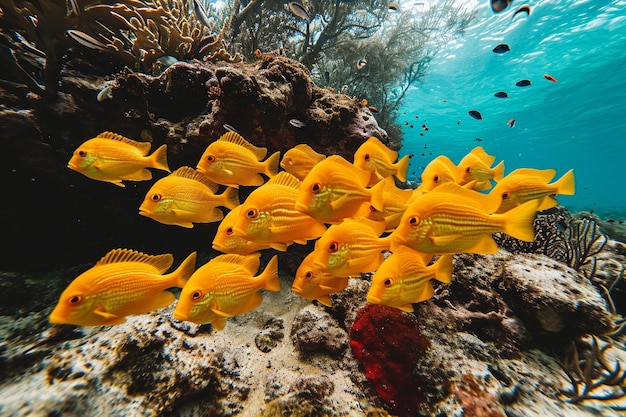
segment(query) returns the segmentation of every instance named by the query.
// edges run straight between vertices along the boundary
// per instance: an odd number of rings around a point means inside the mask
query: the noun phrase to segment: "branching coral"
[[[598,254],[602,250],[608,239],[593,220],[585,219],[571,221],[566,231],[566,241],[568,253],[568,265],[577,270],[587,262],[592,262],[593,257]]]
[[[225,51],[220,34],[210,33],[214,28],[207,28],[196,16],[188,0],[123,0],[113,4],[95,4],[83,7],[83,0],[50,0],[42,2],[32,2],[21,0],[0,0],[0,27],[2,38],[0,61],[23,83],[33,92],[41,96],[54,97],[59,90],[61,68],[67,52],[71,48],[85,46],[110,55],[122,65],[127,65],[138,71],[151,72],[160,70],[163,58],[174,60],[220,60],[237,61],[241,59],[237,53],[232,57]],[[30,63],[41,66],[41,71],[33,71]]]
[[[622,365],[618,360],[612,365],[605,355],[611,347],[610,343],[601,345],[597,337],[591,335],[589,338],[581,339],[576,342],[572,342],[567,351],[561,366],[571,382],[571,388],[559,390],[569,402],[579,403],[585,400],[611,400],[626,397],[626,370],[622,369]],[[598,393],[601,389],[604,393]]]

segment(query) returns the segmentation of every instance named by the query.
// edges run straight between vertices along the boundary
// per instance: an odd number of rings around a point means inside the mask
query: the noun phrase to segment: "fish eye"
[[[208,155],[206,158],[207,161],[210,162],[214,162],[215,160],[215,156],[213,155]]]
[[[192,301],[196,301],[200,300],[203,296],[203,295],[202,291],[198,290],[195,290],[191,295],[191,299]]]
[[[314,274],[310,271],[308,271],[304,276],[305,279],[308,280],[312,279],[313,275]]]
[[[411,226],[415,226],[419,224],[419,217],[415,216],[414,216],[409,219],[409,223]]]
[[[502,194],[502,198],[505,199],[506,199],[510,197],[510,193],[508,192],[503,192]]]
[[[435,183],[438,183],[440,181],[440,177],[437,175],[435,175],[434,178],[433,177]]]
[[[83,150],[79,150],[78,153],[79,156],[83,157],[87,156],[87,152]]]
[[[322,188],[320,183],[316,183],[311,186],[311,191],[315,194],[319,193],[321,191],[321,187]]]
[[[391,278],[387,278],[383,283],[385,287],[389,287],[391,286],[393,282]]]
[[[68,299],[68,303],[71,305],[78,305],[82,303],[84,299],[81,295],[74,295]]]
[[[228,235],[232,235],[233,233],[233,229],[234,228],[230,227],[226,229],[226,234]]]
[[[471,167],[467,167],[465,170],[465,172],[469,174],[470,172],[471,174]]]
[[[364,157],[365,161],[369,161],[370,159],[370,154],[365,154]]]
[[[330,252],[332,253],[336,252],[339,248],[339,246],[337,242],[335,241],[330,243],[329,248]]]
[[[162,198],[163,197],[159,194],[154,194],[150,197],[153,202],[157,202],[161,200]]]
[[[250,209],[246,214],[248,218],[253,219],[257,218],[258,214],[258,210],[256,209]]]

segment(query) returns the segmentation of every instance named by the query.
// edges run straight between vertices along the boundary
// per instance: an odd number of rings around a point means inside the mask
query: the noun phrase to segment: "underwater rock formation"
[[[7,167],[2,173],[6,196],[14,204],[2,206],[3,217],[12,219],[4,232],[13,240],[8,250],[0,254],[4,267],[10,269],[73,265],[77,259],[95,260],[114,247],[138,247],[147,252],[157,253],[173,251],[167,242],[177,241],[174,256],[183,256],[199,248],[210,249],[216,224],[197,225],[192,231],[164,226],[138,215],[138,208],[152,182],[136,182],[122,190],[81,176],[66,167],[72,153],[80,144],[104,131],[113,131],[135,140],[152,142],[153,149],[167,143],[170,168],[175,169],[184,165],[195,167],[207,145],[225,133],[224,124],[231,125],[253,144],[284,152],[298,143],[307,143],[317,150],[349,157],[369,136],[376,136],[385,141],[387,137],[367,108],[360,105],[356,99],[313,85],[306,67],[279,54],[265,54],[259,62],[251,64],[223,62],[215,63],[175,63],[157,77],[126,70],[113,77],[101,74],[95,64],[78,59],[71,60],[64,68],[64,91],[54,103],[33,99],[23,86],[0,81],[0,129],[5,132],[0,150],[0,163]],[[109,99],[100,102],[95,98],[103,88],[109,88]],[[295,118],[306,125],[298,128],[289,122]],[[59,236],[65,237],[63,247],[56,242]],[[37,259],[32,259],[27,253],[38,253]],[[74,236],[87,236],[87,239],[69,239]],[[154,172],[155,181],[164,174]]]

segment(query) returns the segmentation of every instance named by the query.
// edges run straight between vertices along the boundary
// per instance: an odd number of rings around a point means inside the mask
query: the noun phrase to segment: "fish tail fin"
[[[268,290],[273,291],[280,291],[280,284],[278,272],[278,259],[277,255],[274,255],[269,262],[264,270],[259,277],[263,282],[262,287]]]
[[[168,172],[172,172],[171,171],[168,165],[167,158],[167,145],[164,144],[157,149],[150,157],[152,163],[152,167],[158,169],[164,170]]]
[[[278,151],[273,154],[264,162],[265,166],[265,172],[264,172],[267,176],[271,178],[277,175],[279,167],[280,159],[280,151]]]
[[[406,176],[408,171],[409,165],[409,155],[406,155],[400,159],[395,165],[396,165],[396,177],[402,182],[406,182]]]
[[[501,161],[500,163],[493,168],[493,172],[494,176],[493,179],[497,182],[501,181],[503,179],[504,175],[505,166],[504,165],[504,161]]]
[[[451,282],[454,265],[453,264],[453,255],[449,254],[445,254],[438,259],[433,266],[435,267],[435,279],[446,284]]]
[[[238,189],[233,187],[227,187],[223,193],[224,201],[224,206],[231,210],[241,204],[239,198]]]
[[[554,184],[557,188],[556,194],[571,195],[575,194],[575,178],[573,169],[571,169],[558,180]]]
[[[173,282],[173,286],[180,288],[183,288],[184,286],[195,271],[196,257],[196,252],[193,252],[187,257],[175,271],[170,274]]]
[[[535,215],[541,202],[535,199],[527,202],[510,210],[502,215],[505,220],[503,232],[521,241],[533,242],[535,237],[534,222]]]

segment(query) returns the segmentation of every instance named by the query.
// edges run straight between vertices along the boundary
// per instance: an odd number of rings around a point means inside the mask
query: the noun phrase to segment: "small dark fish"
[[[510,119],[507,123],[511,129],[512,128],[513,128],[515,124],[515,119]]]
[[[461,124],[460,119],[458,122],[457,120],[457,125],[460,125]]]
[[[361,69],[364,68],[367,63],[367,60],[364,58],[363,58],[359,60],[357,64],[357,69]]]
[[[527,14],[528,17],[530,15],[531,9],[530,5],[526,4],[525,4],[521,6],[514,12],[514,13],[511,19],[512,20],[517,14],[526,12],[525,13]]]
[[[501,54],[510,51],[510,48],[508,44],[499,44],[492,50],[494,53]]]
[[[508,94],[506,92],[500,91],[495,93],[494,96],[500,98],[508,98]]]
[[[377,108],[373,106],[368,106],[368,108],[371,112],[376,113],[379,111],[378,108]]]
[[[389,10],[396,11],[396,12],[401,10],[399,5],[395,3],[392,3],[388,5]]]
[[[292,119],[288,122],[293,126],[297,128],[301,128],[306,126],[306,123],[303,122],[297,119]]]
[[[478,142],[482,142],[482,140],[483,139],[479,138],[474,139]]]
[[[523,79],[525,80],[521,80],[516,83],[516,86],[523,87],[525,87],[531,85],[531,81],[529,80]]]
[[[324,74],[324,78],[326,82],[329,82],[330,80],[330,73],[329,71],[325,71]]]
[[[424,133],[420,133],[420,136],[424,136]]]
[[[307,22],[310,21],[310,17],[309,17],[308,13],[302,4],[296,1],[289,2],[289,6],[292,12],[297,16],[307,21]]]
[[[164,55],[157,59],[157,62],[159,62],[162,71],[168,68],[172,65],[178,62],[179,62],[178,59],[172,56],[168,55]]]
[[[552,76],[548,74],[543,74],[544,78],[550,81],[555,83],[559,81],[558,80]]]
[[[482,120],[482,116],[480,112],[475,110],[470,110],[468,113],[471,117],[478,120]]]
[[[412,128],[415,126],[412,124],[408,127]]]
[[[209,18],[206,13],[206,11],[203,5],[197,0],[193,0],[193,9],[196,16],[196,17],[201,24],[206,27],[210,27],[211,26],[211,22]]]
[[[490,2],[491,8],[494,13],[499,13],[503,11],[508,7],[509,7],[513,0],[490,0]]]
[[[80,44],[87,47],[92,49],[104,51],[108,49],[108,46],[98,40],[87,34],[81,31],[73,29],[69,29],[65,32],[73,39]]]

